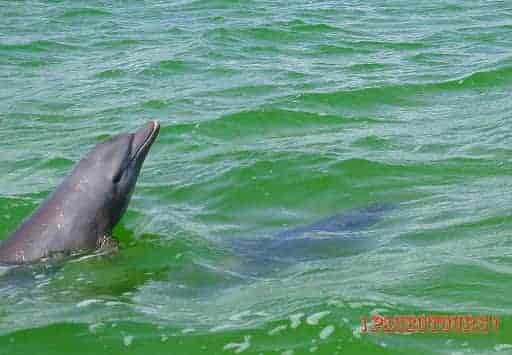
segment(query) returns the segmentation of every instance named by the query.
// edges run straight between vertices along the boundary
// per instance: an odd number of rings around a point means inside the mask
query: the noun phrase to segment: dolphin
[[[117,135],[106,141],[100,143],[82,159],[77,163],[69,174],[56,189],[0,246],[0,264],[18,264],[33,263],[52,256],[99,248],[112,241],[111,236],[112,230],[122,217],[128,205],[143,163],[159,132],[160,124],[156,121],[150,121],[133,133]]]
[[[267,237],[225,238],[222,242],[226,249],[232,251],[234,255],[240,257],[239,274],[254,276],[261,276],[300,261],[308,261],[334,257],[356,255],[364,252],[374,247],[376,242],[372,238],[364,237],[363,231],[380,221],[385,214],[398,208],[400,203],[392,202],[375,202],[365,207],[348,210],[312,223],[285,230]]]

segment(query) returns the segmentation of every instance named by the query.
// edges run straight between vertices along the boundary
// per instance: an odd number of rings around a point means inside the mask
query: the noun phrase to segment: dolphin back
[[[398,207],[397,203],[385,202],[387,203],[375,203],[363,208],[354,209],[331,216],[309,224],[286,230],[269,237],[233,239],[227,242],[229,248],[236,254],[244,257],[247,261],[251,260],[251,264],[272,264],[278,262],[290,262],[301,260],[316,259],[337,256],[350,255],[368,249],[372,243],[366,238],[362,238],[361,232],[380,221],[385,214]]]

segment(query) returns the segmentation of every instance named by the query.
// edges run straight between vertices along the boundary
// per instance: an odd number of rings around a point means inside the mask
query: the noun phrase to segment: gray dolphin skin
[[[308,260],[357,253],[369,247],[359,233],[380,221],[385,214],[397,208],[399,204],[391,202],[382,202],[380,203],[373,203],[368,206],[347,211],[320,220],[313,223],[286,230],[268,238],[246,238],[229,240],[226,245],[237,254],[242,255],[248,260],[254,259],[261,263],[264,259],[270,264],[271,260],[290,261]]]
[[[160,127],[158,121],[149,121],[134,133],[118,135],[106,141],[100,143],[82,159],[78,162],[70,173],[57,188],[13,234],[0,245],[0,263],[9,264],[31,263],[50,256],[55,253],[70,253],[76,251],[97,249],[111,234],[112,230],[124,213],[127,207],[144,161],[159,132]]]

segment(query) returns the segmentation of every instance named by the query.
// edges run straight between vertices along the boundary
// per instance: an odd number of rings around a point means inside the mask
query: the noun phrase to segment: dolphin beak
[[[131,160],[140,158],[144,159],[149,150],[159,133],[160,125],[158,121],[154,120],[153,121],[149,121],[143,126],[133,133],[133,137],[131,145]]]

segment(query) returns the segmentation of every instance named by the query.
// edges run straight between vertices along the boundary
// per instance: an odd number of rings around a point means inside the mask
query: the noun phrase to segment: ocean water
[[[122,246],[119,253],[106,257],[77,258],[61,265],[37,265],[19,270],[13,283],[0,276],[0,354],[315,354],[479,354],[512,353],[512,198],[512,125],[512,4],[506,1],[230,1],[226,0],[138,1],[0,1],[0,239],[4,239],[54,188],[78,159],[97,143],[117,133],[131,131],[149,119],[159,119],[163,128],[148,157],[131,203],[115,234]],[[324,255],[289,262],[257,276],[244,273],[243,258],[235,257],[222,243],[261,236],[266,238],[290,228],[379,202],[390,202],[399,206],[356,234],[340,236],[340,244]],[[402,334],[362,332],[360,318],[375,315],[481,315],[498,317],[500,329],[483,334],[438,333]]]

